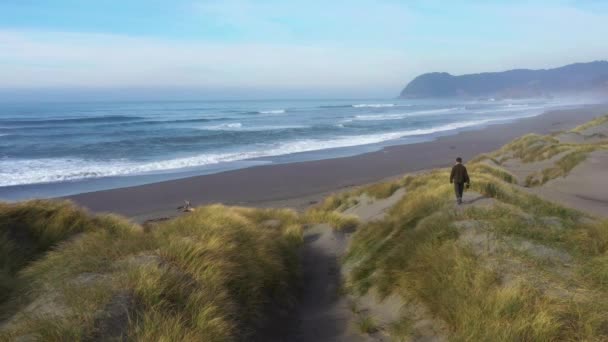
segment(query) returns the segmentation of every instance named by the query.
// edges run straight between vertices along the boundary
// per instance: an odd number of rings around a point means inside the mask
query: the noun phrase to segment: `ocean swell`
[[[1,120],[1,124],[9,126],[27,126],[31,125],[35,126],[40,125],[69,124],[103,123],[106,122],[122,122],[142,120],[145,118],[136,116],[115,115],[113,116],[86,117],[76,118],[67,118],[45,119],[32,120],[14,119]]]
[[[70,181],[92,178],[135,175],[191,168],[228,162],[259,158],[269,157],[327,149],[348,147],[380,143],[404,137],[426,135],[486,124],[500,119],[489,119],[447,124],[433,127],[377,134],[354,136],[343,136],[332,139],[305,139],[276,144],[269,144],[252,149],[237,152],[200,154],[195,156],[154,161],[143,162],[121,159],[109,160],[77,159],[57,158],[59,159],[0,160],[0,186],[10,186],[28,184]]]

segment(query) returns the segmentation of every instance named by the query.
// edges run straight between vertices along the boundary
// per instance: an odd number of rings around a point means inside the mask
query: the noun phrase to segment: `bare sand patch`
[[[392,207],[404,196],[406,192],[404,188],[399,188],[394,194],[387,198],[383,199],[375,199],[370,197],[364,193],[357,197],[357,204],[351,207],[346,209],[343,213],[357,216],[362,222],[368,222],[374,220],[381,220],[386,216],[386,212]]]
[[[608,217],[608,151],[604,150],[598,150],[589,154],[586,161],[577,166],[565,177],[551,180],[541,187],[528,189],[532,192],[548,200],[555,202],[601,217]]]
[[[502,163],[501,166],[517,178],[518,184],[525,184],[525,179],[531,175],[539,173],[543,170],[555,166],[556,162],[558,161],[566,155],[572,151],[565,151],[560,153],[559,153],[550,158],[541,161],[531,162],[525,163],[518,159],[510,159]]]

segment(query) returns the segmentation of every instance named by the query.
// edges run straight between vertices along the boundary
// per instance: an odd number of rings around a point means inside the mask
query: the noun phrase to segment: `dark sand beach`
[[[528,133],[545,134],[572,128],[608,111],[608,105],[594,105],[576,109],[551,111],[538,116],[500,125],[494,125],[478,130],[462,132],[454,135],[441,137],[433,141],[415,144],[387,147],[379,151],[350,157],[286,164],[261,166],[207,175],[124,188],[73,195],[65,197],[95,212],[113,212],[131,217],[139,221],[177,215],[175,208],[188,199],[193,205],[213,203],[262,207],[290,207],[301,209],[318,200],[328,193],[412,172],[433,168],[449,166],[456,156],[462,156],[465,161],[480,153],[494,150],[513,139]]]

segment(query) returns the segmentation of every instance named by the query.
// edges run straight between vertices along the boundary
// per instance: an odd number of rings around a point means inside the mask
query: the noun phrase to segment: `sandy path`
[[[357,331],[357,320],[361,319],[353,311],[353,305],[347,297],[341,294],[342,273],[340,259],[344,254],[347,248],[351,233],[334,231],[327,223],[309,227],[304,234],[304,244],[301,251],[302,283],[302,291],[297,310],[293,313],[287,328],[280,333],[281,336],[266,337],[266,341],[297,341],[301,342],[316,341],[383,341],[383,336],[379,334],[369,335],[363,335]],[[400,189],[389,198],[380,200],[373,200],[366,197],[360,198],[360,203],[348,210],[349,214],[357,215],[364,222],[374,219],[381,219],[386,210],[394,205],[405,193],[404,189]],[[274,333],[281,330],[278,326]]]
[[[303,279],[303,290],[293,324],[282,341],[374,341],[371,338],[358,334],[354,323],[356,318],[346,298],[340,295],[341,277],[339,259],[345,251],[348,243],[348,234],[334,231],[329,225],[321,224],[307,229],[304,235],[304,245],[301,254]]]
[[[364,341],[379,341],[368,336],[364,336],[358,333],[355,323],[357,318],[351,309],[348,299],[340,293],[341,284],[340,259],[347,247],[349,237],[349,233],[335,232],[329,225],[320,224],[308,228],[304,234],[304,243],[301,250],[302,290],[298,299],[297,307],[289,314],[273,318],[271,322],[255,340],[269,342],[279,341],[290,342],[351,341],[355,342]]]

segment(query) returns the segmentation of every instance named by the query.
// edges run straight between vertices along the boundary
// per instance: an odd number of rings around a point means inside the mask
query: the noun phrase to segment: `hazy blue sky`
[[[364,0],[330,1],[227,0],[223,1],[187,0],[0,0],[0,92],[7,96],[35,91],[61,97],[75,93],[99,93],[141,96],[179,96],[186,95],[215,97],[316,97],[349,96],[388,97],[396,95],[405,84],[418,74],[430,71],[447,71],[455,74],[509,69],[517,67],[543,68],[608,58],[608,1],[480,1],[421,1]]]

